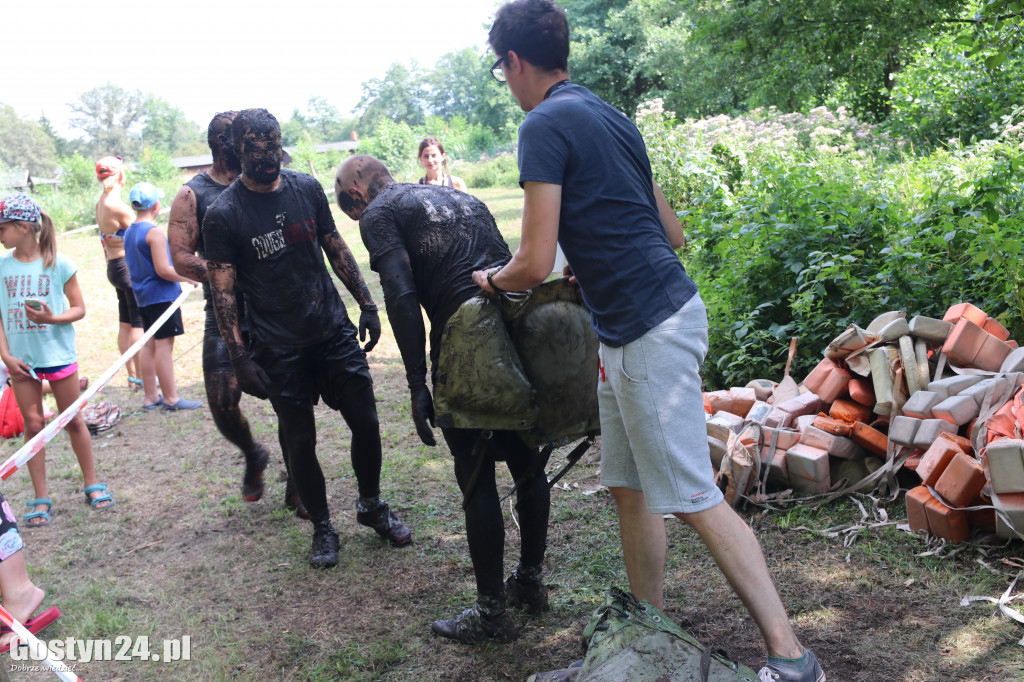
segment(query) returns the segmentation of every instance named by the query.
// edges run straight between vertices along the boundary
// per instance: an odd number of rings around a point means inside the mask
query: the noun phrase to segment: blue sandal
[[[32,527],[39,527],[48,525],[52,522],[50,512],[52,509],[52,502],[51,498],[37,498],[26,503],[26,506],[31,509],[42,504],[46,506],[46,510],[32,511],[23,515],[25,521],[25,525]],[[29,523],[33,520],[39,518],[44,520],[38,523]]]
[[[102,492],[107,489],[107,485],[103,483],[91,485],[85,487],[85,497],[86,501],[94,510],[101,511],[112,509],[116,504],[111,494],[105,493],[94,498],[90,497],[92,492]],[[100,504],[106,501],[111,501],[109,505],[98,508],[96,504]]]

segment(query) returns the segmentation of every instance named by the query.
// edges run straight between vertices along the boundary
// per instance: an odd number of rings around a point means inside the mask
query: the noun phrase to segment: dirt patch
[[[333,517],[341,536],[341,563],[335,570],[315,571],[307,567],[311,527],[283,510],[284,485],[274,417],[268,404],[246,397],[242,406],[258,438],[274,452],[265,499],[249,505],[240,500],[241,458],[218,434],[208,413],[140,413],[141,395],[129,393],[122,373],[103,396],[126,409],[116,429],[94,438],[100,479],[109,483],[118,505],[112,512],[92,512],[84,503],[81,478],[65,437],[58,437],[48,455],[55,519],[49,528],[24,530],[30,575],[47,592],[46,605],[59,605],[65,616],[45,633],[52,639],[146,637],[157,652],[163,639],[191,638],[191,661],[172,663],[135,660],[79,663],[75,672],[84,680],[524,680],[533,672],[559,668],[580,657],[581,629],[609,586],[626,586],[612,501],[597,485],[598,463],[593,455],[570,472],[554,492],[545,579],[551,588],[552,612],[528,620],[516,645],[471,647],[439,640],[428,630],[431,620],[454,615],[471,604],[475,591],[456,486],[447,449],[423,447],[415,436],[400,357],[385,320],[384,337],[371,356],[384,444],[383,494],[415,531],[412,546],[393,549],[355,522],[355,484],[348,458],[348,431],[340,417],[321,405],[317,411],[319,446]],[[815,649],[832,681],[1014,680],[1024,676],[1023,629],[990,604],[958,605],[965,594],[1000,595],[1020,568],[1021,544],[995,550],[967,549],[948,559],[917,556],[927,549],[920,538],[886,526],[864,532],[851,546],[800,526],[823,529],[860,518],[856,506],[841,502],[815,512],[746,513],[766,550],[769,564],[803,642]],[[668,613],[703,642],[719,646],[757,670],[765,651],[757,630],[694,534],[677,522],[669,522]],[[89,315],[77,328],[82,366],[94,378],[116,357],[114,299],[94,236],[65,238],[62,250],[78,263]],[[183,396],[205,400],[200,370],[202,298],[197,291],[185,306],[186,335],[178,340],[176,369]],[[337,220],[379,302],[383,300],[352,223],[342,216]],[[4,483],[3,491],[19,511],[32,494],[25,470]],[[519,539],[513,512],[506,506],[506,567],[513,568]],[[16,672],[13,680],[51,680],[52,674]],[[892,518],[905,516],[902,501],[885,505]],[[564,451],[553,455],[550,469],[564,462]],[[505,200],[504,192],[492,191],[489,201]],[[18,444],[0,444],[9,455]]]

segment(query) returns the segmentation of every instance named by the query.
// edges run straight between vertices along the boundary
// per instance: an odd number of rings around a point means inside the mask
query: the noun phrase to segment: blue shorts
[[[696,294],[680,310],[636,340],[620,347],[600,346],[602,377],[598,387],[602,448],[601,485],[643,491],[650,513],[695,513],[714,507],[725,498],[715,484],[707,439],[699,368],[708,350],[708,327],[706,307]]]

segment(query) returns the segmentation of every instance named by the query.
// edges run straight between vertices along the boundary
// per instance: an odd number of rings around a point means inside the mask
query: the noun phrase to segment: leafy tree
[[[360,130],[365,134],[373,134],[380,121],[385,119],[413,126],[423,123],[425,117],[424,104],[426,93],[423,84],[425,76],[414,62],[410,68],[396,62],[392,64],[381,79],[371,79],[363,84],[363,95],[355,110],[360,114],[359,124]]]
[[[426,79],[430,89],[426,99],[427,106],[431,114],[447,121],[461,117],[471,126],[478,126],[489,129],[498,140],[513,140],[523,115],[507,88],[494,80],[488,70],[495,60],[489,51],[480,54],[470,47],[460,51],[449,53],[441,57]]]
[[[76,147],[75,142],[67,139],[58,134],[46,116],[42,115],[37,123],[50,138],[53,142],[56,152],[59,157],[69,156],[75,151]]]
[[[566,9],[570,16],[571,41],[570,70],[573,80],[587,87],[604,100],[631,116],[639,103],[670,88],[675,76],[680,76],[677,52],[680,45],[685,45],[689,30],[687,16],[681,13],[681,0],[567,0]]]
[[[27,169],[32,175],[51,176],[57,167],[57,157],[53,140],[39,124],[19,117],[12,106],[0,104],[0,165],[12,169]]]
[[[142,131],[142,142],[144,146],[168,154],[175,154],[190,142],[205,141],[205,131],[197,124],[188,120],[182,110],[171,105],[161,98],[151,95],[146,100],[143,115],[146,121]]]
[[[82,93],[77,103],[71,104],[71,109],[79,115],[71,119],[71,125],[87,134],[87,150],[91,156],[100,156],[108,154],[129,158],[137,156],[141,147],[139,130],[146,116],[146,97],[139,91],[130,92],[110,83]]]
[[[411,171],[415,163],[415,153],[418,140],[416,134],[410,126],[403,121],[396,122],[389,118],[381,118],[373,135],[363,141],[360,145],[361,152],[374,156],[383,162],[395,177],[399,178]]]
[[[314,96],[309,99],[305,112],[300,112],[299,108],[294,109],[291,119],[282,124],[282,141],[286,146],[298,145],[304,136],[314,143],[343,141],[350,138],[352,132],[357,128],[358,120],[342,118],[338,109],[322,97]]]

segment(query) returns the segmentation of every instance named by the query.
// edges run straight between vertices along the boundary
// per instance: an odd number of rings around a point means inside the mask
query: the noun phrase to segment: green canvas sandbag
[[[542,284],[529,292],[502,294],[482,293],[462,305],[443,330],[435,394],[435,410],[438,425],[450,427],[515,430],[528,445],[562,444],[600,432],[597,398],[598,364],[598,342],[576,287],[564,278]]]
[[[586,654],[580,667],[531,675],[530,682],[618,682],[661,682],[669,679],[675,682],[758,682],[758,678],[752,669],[729,660],[720,654],[709,652],[694,638],[646,600],[638,600],[633,594],[614,587],[609,592],[603,604],[594,612],[583,633],[583,641]]]
[[[442,334],[434,396],[437,426],[455,428],[474,428],[498,430],[521,430],[536,422],[538,409],[532,400],[532,390],[506,328],[500,306],[493,297],[477,296],[463,303],[450,318]]]

